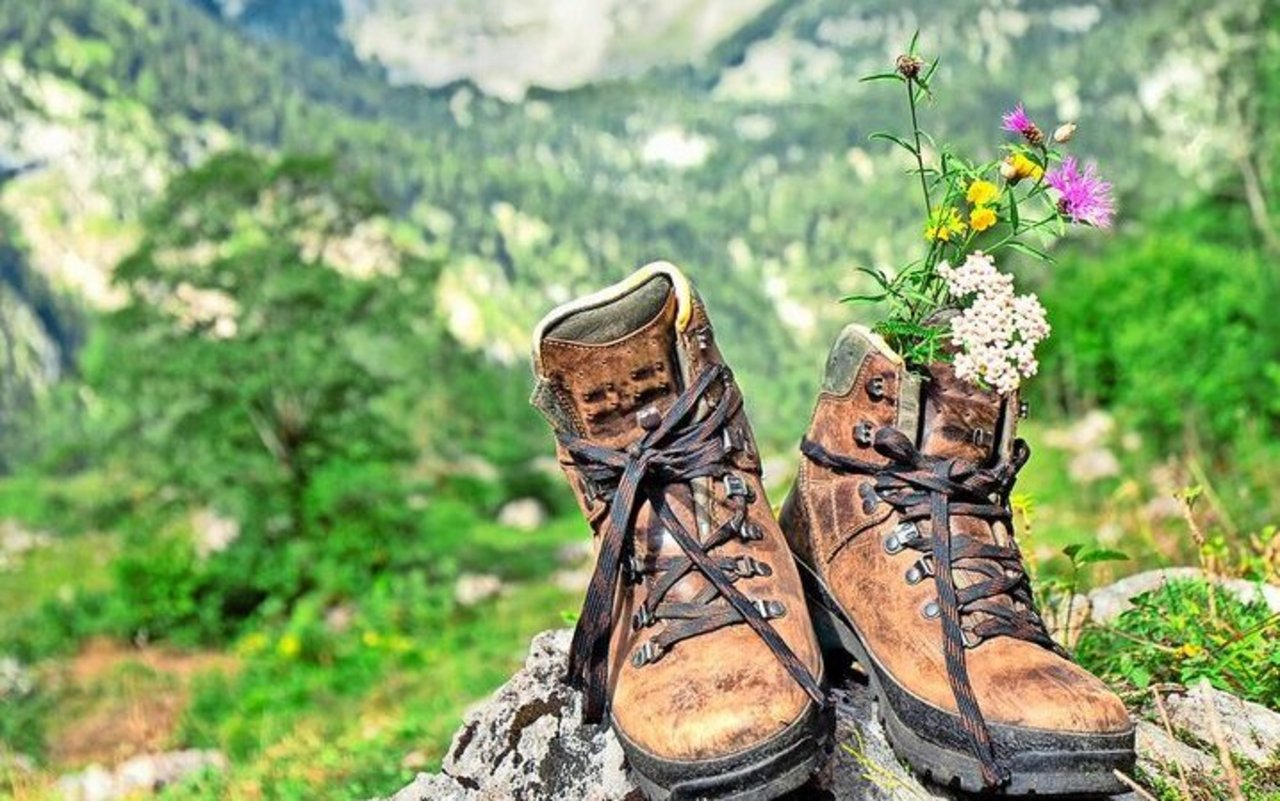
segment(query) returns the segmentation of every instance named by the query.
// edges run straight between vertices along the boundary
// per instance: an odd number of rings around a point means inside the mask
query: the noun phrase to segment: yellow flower
[[[949,242],[953,238],[964,234],[966,227],[959,214],[954,208],[938,210],[928,224],[925,233],[927,240]]]
[[[1043,174],[1043,168],[1021,153],[1014,153],[1001,164],[1001,174],[1011,183],[1016,183],[1025,178],[1031,178],[1038,181]]]
[[[279,641],[277,645],[277,653],[286,658],[294,658],[300,653],[301,647],[301,642],[298,636],[291,634],[285,634]]]
[[[238,650],[242,655],[251,655],[259,653],[267,647],[268,643],[268,639],[266,635],[260,632],[254,632],[246,637],[240,642]]]
[[[365,631],[362,636],[362,641],[365,646],[369,648],[376,648],[381,644],[382,640],[381,636],[376,631]]]
[[[993,202],[999,196],[999,188],[994,184],[988,181],[982,180],[975,180],[969,186],[966,198],[971,205],[978,206],[985,206]]]
[[[969,219],[969,224],[973,231],[978,232],[984,231],[994,226],[997,221],[997,217],[996,213],[992,208],[985,206],[979,206],[971,211]]]

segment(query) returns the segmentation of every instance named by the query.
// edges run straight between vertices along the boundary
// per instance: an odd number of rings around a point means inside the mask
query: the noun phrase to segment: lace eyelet
[[[633,630],[638,630],[652,625],[657,621],[652,612],[647,606],[643,605],[633,614],[632,623]]]
[[[652,640],[644,642],[634,653],[632,659],[632,665],[638,668],[656,662],[662,657],[665,652],[664,648]]]
[[[872,444],[873,438],[873,427],[871,422],[865,420],[858,422],[854,429],[854,438],[857,445],[861,447],[868,447]]]
[[[766,577],[771,576],[773,572],[771,567],[767,564],[759,561],[750,556],[738,556],[733,561],[732,569],[740,578]]]
[[[929,601],[922,607],[921,612],[922,616],[927,619],[937,619],[940,615],[940,607],[936,601]]]
[[[743,477],[736,473],[726,473],[723,479],[727,498],[741,497],[746,499],[747,503],[754,501],[755,495]]]
[[[917,532],[914,523],[904,523],[898,524],[884,540],[883,545],[886,552],[891,555],[895,555],[903,551],[907,543],[916,537]]]
[[[631,555],[624,564],[623,572],[625,580],[629,583],[634,584],[638,584],[642,583],[646,567],[644,560],[637,556]]]
[[[763,540],[764,534],[761,527],[749,521],[743,521],[738,530],[738,534],[741,539],[745,541],[751,542]]]
[[[869,481],[859,484],[858,493],[862,500],[862,510],[864,514],[869,515],[874,512],[880,501],[880,497],[874,486]]]
[[[905,576],[906,581],[912,585],[920,584],[925,578],[934,576],[931,557],[925,556],[919,559],[906,571]]]
[[[874,401],[879,401],[885,397],[886,382],[884,376],[875,376],[868,381],[866,387],[866,391],[869,397]]]
[[[741,434],[737,429],[730,427],[723,428],[722,440],[723,448],[726,454],[737,452],[744,449],[744,439]]]
[[[764,620],[776,619],[785,616],[787,610],[785,606],[782,602],[774,600],[757,600],[752,602],[753,605]]]

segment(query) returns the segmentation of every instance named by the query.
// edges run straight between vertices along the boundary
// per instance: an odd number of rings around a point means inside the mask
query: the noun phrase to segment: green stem
[[[926,207],[927,219],[932,219],[932,207],[926,179],[922,151],[921,132],[919,128],[915,95],[914,91],[915,85],[913,81],[909,80],[905,82],[907,90],[915,148],[915,154],[918,166],[918,172],[923,196]]]
[[[1021,230],[1012,232],[990,247],[986,249],[986,253],[993,253],[1021,235],[1040,228],[1058,219],[1057,215],[1055,214],[1042,219],[1028,225],[1022,226]]]

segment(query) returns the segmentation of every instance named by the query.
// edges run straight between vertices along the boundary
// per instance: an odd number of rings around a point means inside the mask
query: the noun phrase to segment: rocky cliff
[[[562,683],[571,632],[549,631],[534,637],[525,666],[489,699],[465,717],[438,774],[422,774],[390,801],[540,801],[547,798],[583,801],[644,801],[628,777],[620,744],[606,728],[582,724],[580,695]],[[1280,714],[1199,683],[1190,687],[1157,687],[1149,697],[1134,700],[1139,764],[1133,778],[1135,792],[1114,797],[1113,801],[1141,801],[1152,786],[1183,788],[1197,799],[1245,763],[1280,770]],[[789,801],[925,801],[967,797],[920,781],[898,760],[886,738],[871,691],[855,664],[830,665],[834,673],[831,700],[837,708],[837,741],[826,767],[805,787],[789,796]],[[1157,587],[1168,576],[1157,570],[1093,592],[1086,607],[1105,620],[1119,613],[1132,595]],[[1227,590],[1263,599],[1280,612],[1280,589],[1228,585]]]

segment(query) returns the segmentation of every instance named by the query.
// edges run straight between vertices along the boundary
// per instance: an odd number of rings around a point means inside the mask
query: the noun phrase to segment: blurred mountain
[[[924,110],[926,128],[985,159],[998,151],[1000,111],[1020,100],[1046,125],[1079,118],[1078,151],[1098,159],[1120,189],[1123,209],[1166,206],[1215,185],[1229,164],[1232,128],[1219,107],[1231,55],[1220,31],[1261,17],[1263,0],[1228,0],[1208,8],[1183,0],[1157,4],[1115,0],[1063,4],[1037,0],[855,0],[650,0],[646,2],[533,0],[1,0],[0,154],[12,164],[41,163],[0,187],[0,212],[15,221],[14,247],[29,272],[82,309],[111,305],[110,267],[130,246],[139,212],[174,172],[228,146],[340,154],[349,170],[371,177],[396,210],[448,256],[439,305],[458,338],[502,362],[522,359],[528,328],[546,307],[659,256],[687,265],[715,308],[726,345],[748,389],[768,383],[778,418],[802,420],[825,338],[854,313],[835,299],[862,288],[854,268],[903,264],[921,251],[920,222],[900,153],[867,139],[873,130],[905,128],[900,94],[857,78],[886,68],[918,28],[923,52],[943,56],[936,99]]]

